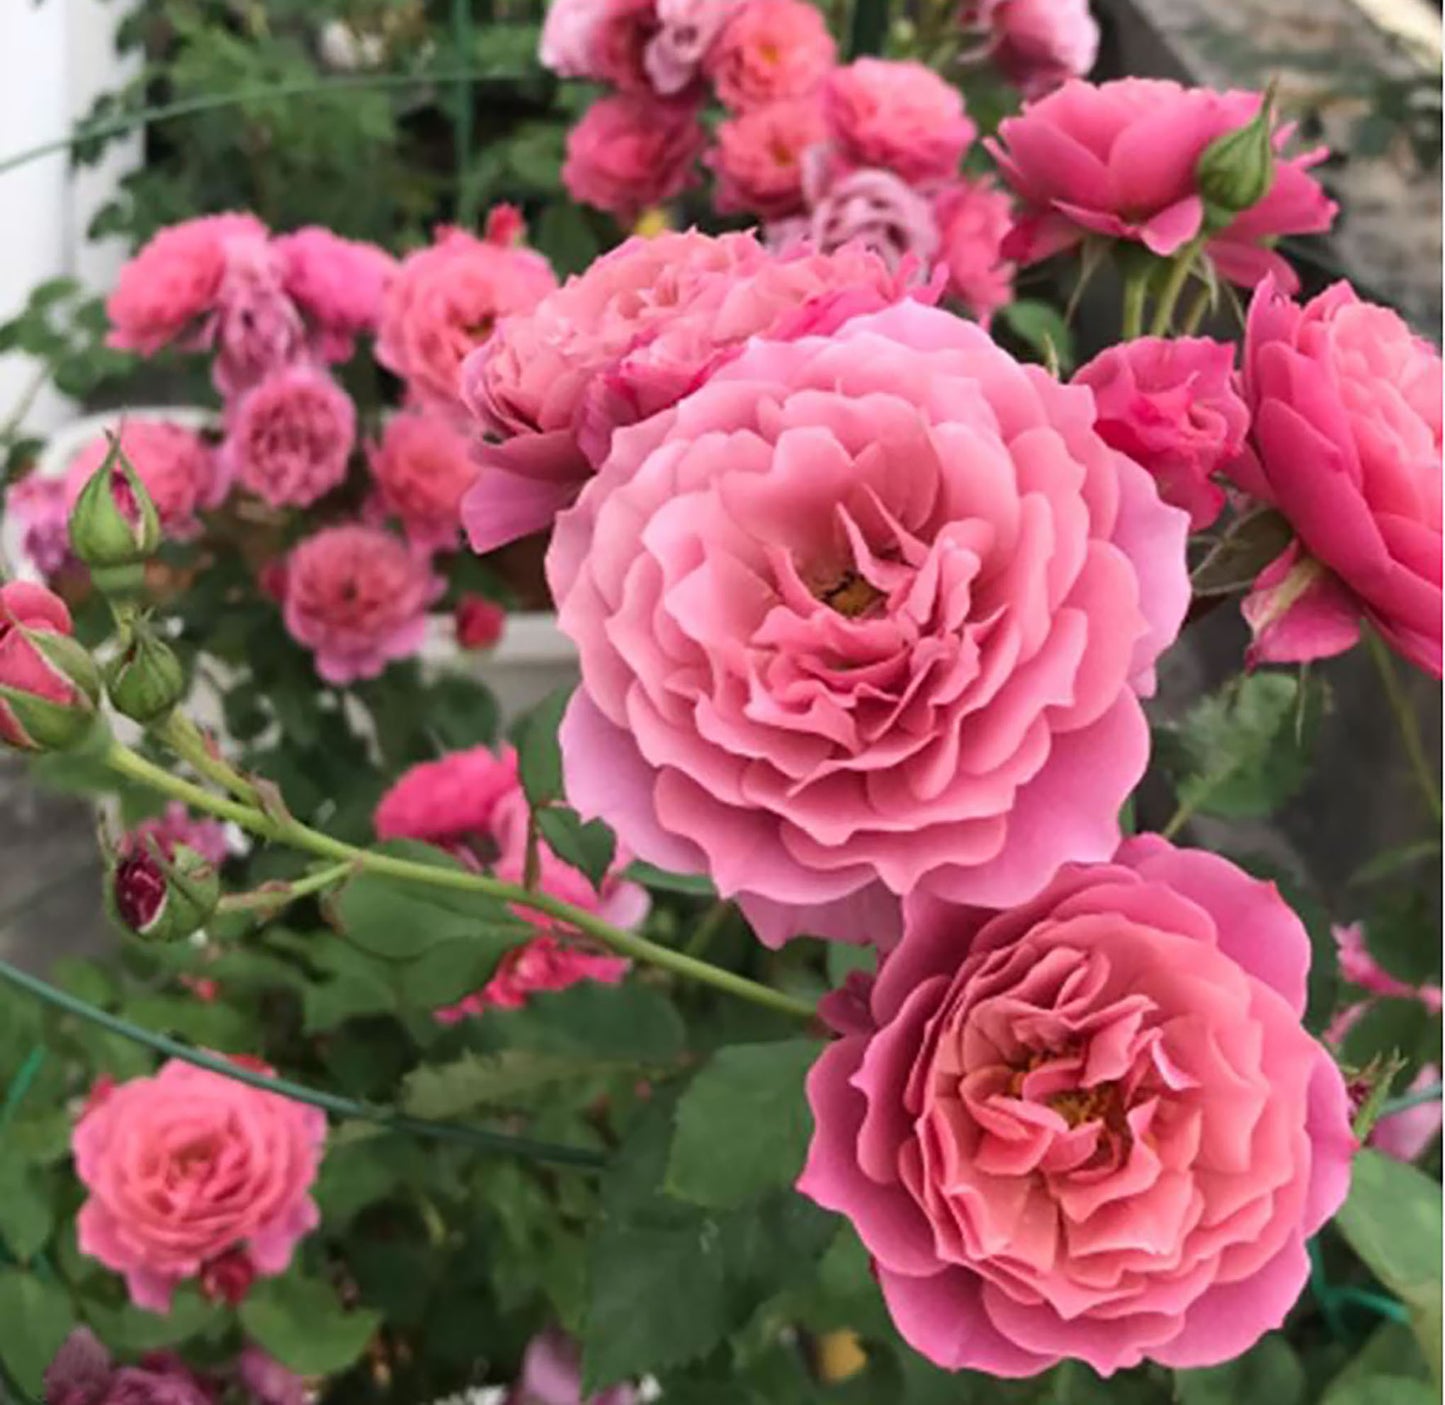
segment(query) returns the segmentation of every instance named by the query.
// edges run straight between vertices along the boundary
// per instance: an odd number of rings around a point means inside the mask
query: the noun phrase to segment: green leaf
[[[624,870],[624,877],[657,891],[669,892],[692,896],[714,898],[718,896],[715,886],[707,876],[672,873],[640,860],[635,860]]]
[[[1076,363],[1072,334],[1060,311],[1050,303],[1027,299],[1019,299],[1000,309],[1000,316],[1013,334],[1061,372],[1067,373]]]
[[[69,1297],[64,1288],[17,1269],[0,1269],[0,1360],[21,1390],[34,1399],[40,1400],[45,1371],[74,1325],[74,1316]]]
[[[1268,816],[1297,791],[1308,777],[1312,745],[1325,704],[1324,685],[1314,678],[1305,683],[1290,673],[1260,672],[1241,679],[1195,706],[1180,724],[1163,732],[1165,762],[1177,777],[1180,808],[1230,819]]]
[[[21,1158],[7,1140],[0,1148],[0,1237],[16,1259],[27,1262],[44,1246],[54,1228],[54,1216],[44,1178]]]
[[[675,1134],[667,1171],[667,1190],[685,1199],[710,1207],[730,1207],[766,1190],[793,1184],[802,1166],[812,1125],[803,1088],[804,1077],[823,1049],[815,1040],[801,1039],[780,1042],[733,1046],[719,1050],[697,1075],[678,1105]]]
[[[1334,1223],[1370,1271],[1409,1308],[1412,1324],[1438,1382],[1441,1372],[1442,1291],[1440,1272],[1442,1245],[1442,1206],[1440,1184],[1413,1167],[1366,1148],[1355,1157],[1351,1192]]]
[[[1321,1405],[1439,1405],[1439,1391],[1413,1378],[1394,1375],[1356,1376],[1337,1385],[1332,1385],[1321,1400]]]
[[[565,688],[554,691],[525,719],[517,746],[520,780],[533,810],[540,810],[563,797],[562,761],[558,737],[559,727],[572,690]]]
[[[404,1006],[430,1012],[441,1006],[452,1004],[486,985],[504,953],[530,935],[530,929],[520,926],[514,929],[491,929],[485,942],[466,937],[433,946],[414,961],[400,967],[397,974],[398,992]]]
[[[558,857],[584,874],[599,891],[615,856],[616,836],[602,820],[595,820],[584,823],[576,812],[567,807],[553,806],[538,812],[537,819],[543,838]]]
[[[221,1317],[224,1309],[203,1299],[194,1285],[182,1285],[173,1296],[170,1310],[164,1314],[149,1312],[128,1303],[118,1308],[92,1303],[83,1303],[83,1312],[98,1336],[112,1351],[128,1356],[175,1347],[200,1334]]]
[[[1424,863],[1433,862],[1438,865],[1441,854],[1441,842],[1435,838],[1406,846],[1384,851],[1359,868],[1349,879],[1349,886],[1364,886],[1391,878],[1402,872]]]
[[[591,1080],[603,1074],[637,1068],[637,1064],[603,1063],[590,1056],[545,1054],[513,1049],[490,1055],[470,1053],[451,1063],[419,1067],[405,1079],[402,1106],[411,1115],[431,1119],[452,1119],[478,1108],[524,1106],[538,1093],[558,1084]]]
[[[1282,1335],[1270,1334],[1244,1355],[1226,1364],[1209,1369],[1180,1371],[1175,1373],[1175,1397],[1179,1405],[1234,1405],[1238,1402],[1266,1402],[1270,1405],[1299,1405],[1305,1395],[1306,1381],[1304,1370],[1294,1350]]]
[[[420,1142],[408,1136],[392,1136],[374,1132],[361,1140],[337,1144],[334,1136],[322,1164],[314,1195],[322,1214],[324,1230],[330,1234],[341,1234],[360,1211],[372,1204],[389,1196],[398,1185],[419,1183],[431,1152]]]
[[[294,1274],[258,1282],[238,1311],[241,1324],[251,1338],[283,1365],[303,1375],[325,1375],[344,1371],[360,1357],[381,1323],[377,1312],[344,1309],[330,1285]]]
[[[508,1046],[543,1052],[580,1055],[594,1060],[630,1061],[656,1066],[670,1064],[682,1054],[686,1030],[673,1004],[658,991],[631,980],[617,988],[588,982],[561,992],[538,994],[522,1011],[489,1013],[485,1022],[491,1035]]]

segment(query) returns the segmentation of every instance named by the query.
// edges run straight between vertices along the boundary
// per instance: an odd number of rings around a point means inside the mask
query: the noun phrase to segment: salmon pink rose
[[[771,254],[749,233],[714,236],[690,231],[630,240],[598,260],[527,315],[506,320],[490,343],[469,358],[462,376],[465,403],[487,433],[503,441],[479,449],[483,472],[463,503],[463,516],[474,551],[484,552],[547,526],[558,511],[572,501],[608,450],[613,430],[669,406],[755,336],[781,337],[825,331],[851,316],[880,308],[914,293],[905,276],[895,276],[880,258],[858,247],[828,255],[796,250],[781,256]]]
[[[615,215],[623,223],[632,223],[643,210],[679,195],[693,181],[695,164],[706,143],[706,135],[698,119],[696,106],[692,102],[619,94],[596,101],[568,135],[562,180],[573,199]]]
[[[410,541],[436,550],[455,549],[460,532],[460,501],[478,474],[469,439],[448,417],[405,410],[389,418],[380,439],[369,451],[369,462],[383,505],[400,519]]]
[[[170,1061],[154,1076],[130,1080],[92,1099],[71,1137],[77,1174],[89,1193],[76,1221],[80,1250],[124,1275],[134,1304],[157,1313],[168,1312],[173,1289],[181,1282],[202,1277],[209,1266],[239,1250],[257,1276],[285,1273],[298,1242],[320,1222],[309,1192],[319,1170],[327,1129],[325,1115],[318,1110],[179,1061]]]
[[[814,98],[786,100],[750,109],[720,124],[716,133],[716,146],[706,159],[718,177],[715,204],[719,213],[749,213],[770,221],[802,213],[805,206],[803,169],[805,154],[825,141],[826,131],[820,103]]]
[[[706,69],[721,104],[735,112],[816,92],[834,65],[837,51],[820,9],[805,0],[744,0],[719,34],[709,54]]]
[[[1033,894],[1068,858],[1109,856],[1118,842],[1118,809],[1145,770],[1149,735],[1137,695],[1152,688],[1153,662],[1177,633],[1188,602],[1185,515],[1161,503],[1145,470],[1108,447],[1093,430],[1093,398],[1009,357],[978,327],[937,309],[906,303],[793,342],[756,341],[673,408],[614,435],[609,459],[556,527],[546,566],[562,629],[579,647],[583,681],[561,728],[568,797],[586,815],[603,817],[638,856],[673,871],[709,873],[724,894],[741,895],[765,940],[799,931],[886,944],[897,896],[921,888],[960,901],[1005,905]]]
[[[1243,365],[1244,393],[1254,421],[1245,453],[1230,467],[1229,474],[1244,491],[1281,512],[1296,533],[1297,543],[1261,576],[1245,612],[1256,632],[1254,658],[1269,661],[1299,661],[1341,652],[1355,642],[1362,614],[1404,658],[1438,679],[1442,672],[1442,364],[1438,351],[1411,331],[1393,310],[1365,303],[1342,281],[1301,307],[1267,283],[1257,291],[1248,318]]]
[[[1029,1377],[1071,1357],[1105,1375],[1149,1361],[1191,1370],[1233,1359],[1281,1324],[1308,1280],[1307,1241],[1344,1201],[1354,1147],[1346,1085],[1329,1054],[1302,1030],[1310,938],[1274,886],[1251,878],[1223,859],[1147,836],[1125,843],[1111,863],[1069,866],[1025,905],[995,914],[914,893],[905,902],[905,936],[872,982],[829,997],[827,1014],[843,1036],[824,1053],[807,1080],[816,1129],[799,1189],[850,1219],[870,1251],[890,1313],[905,1339],[938,1366]]]
[[[1196,171],[1201,155],[1216,138],[1246,126],[1258,113],[1263,98],[1257,93],[1188,88],[1168,80],[1128,78],[1098,85],[1073,80],[1000,124],[997,138],[985,143],[1024,208],[1004,252],[1026,266],[1073,246],[1092,234],[1140,244],[1161,257],[1174,257],[1203,231],[1205,211]],[[1274,181],[1265,197],[1210,237],[1205,249],[1221,276],[1250,287],[1271,271],[1291,291],[1298,280],[1286,261],[1269,246],[1276,237],[1328,230],[1337,208],[1308,172],[1328,154],[1322,147],[1289,158],[1282,155],[1293,128],[1285,124],[1277,130]]]
[[[445,583],[433,573],[427,559],[384,530],[355,523],[323,529],[300,543],[292,552],[287,563],[283,617],[291,637],[315,654],[317,671],[326,682],[339,686],[379,676],[391,662],[416,654],[424,643],[427,607],[441,595]]]
[[[960,300],[977,319],[987,326],[993,313],[1013,299],[1014,265],[1003,257],[1003,246],[1012,224],[1012,205],[1009,197],[989,179],[961,179],[948,185],[934,197],[934,213],[940,239],[939,261],[947,270],[949,293]]]
[[[956,173],[961,158],[978,133],[975,125],[965,114],[963,98],[959,91],[920,62],[863,58],[831,73],[824,90],[824,105],[834,156],[848,167],[884,168],[915,186],[948,179]]]
[[[1075,374],[1073,381],[1092,390],[1098,409],[1098,431],[1108,443],[1137,460],[1152,474],[1164,500],[1190,512],[1192,529],[1201,531],[1213,523],[1225,504],[1225,494],[1213,478],[1241,452],[1251,416],[1235,386],[1233,346],[1205,338],[1164,339],[1145,336],[1107,349]]]

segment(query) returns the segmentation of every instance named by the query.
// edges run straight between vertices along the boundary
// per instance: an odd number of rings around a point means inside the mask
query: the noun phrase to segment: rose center
[[[817,592],[817,599],[850,620],[859,618],[870,612],[884,597],[883,593],[855,571],[846,570],[834,582]]]
[[[1071,1129],[1088,1122],[1114,1120],[1121,1110],[1117,1086],[1113,1084],[1103,1084],[1091,1088],[1074,1090],[1054,1095],[1048,1099],[1048,1105],[1066,1121]]]

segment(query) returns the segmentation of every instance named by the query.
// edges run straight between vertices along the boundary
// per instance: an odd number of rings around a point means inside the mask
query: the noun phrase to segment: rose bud
[[[215,912],[220,896],[220,882],[214,865],[188,846],[176,845],[167,858],[159,845],[142,846],[117,858],[104,889],[107,910],[113,921],[127,933],[150,942],[167,943],[183,940],[198,931]]]
[[[454,619],[457,642],[462,649],[477,650],[493,647],[500,641],[505,625],[506,613],[499,605],[479,595],[467,594],[460,598],[455,608]]]
[[[107,665],[105,672],[106,688],[112,704],[119,713],[143,726],[151,725],[169,715],[186,694],[186,680],[184,670],[174,651],[147,623],[138,622],[129,626],[121,653]]]
[[[69,530],[72,552],[89,567],[96,587],[107,594],[139,591],[144,581],[143,563],[157,551],[163,538],[160,518],[152,497],[116,441],[112,439],[111,450],[83,488],[70,515]]]
[[[1267,94],[1258,112],[1250,122],[1213,140],[1200,156],[1196,170],[1199,189],[1206,206],[1206,223],[1213,229],[1225,228],[1239,214],[1257,204],[1273,187],[1275,173],[1272,94]]]
[[[0,586],[0,744],[23,750],[40,751],[68,749],[90,734],[95,721],[100,689],[99,673],[89,655],[72,637],[72,621],[66,605],[49,589],[25,581]]]

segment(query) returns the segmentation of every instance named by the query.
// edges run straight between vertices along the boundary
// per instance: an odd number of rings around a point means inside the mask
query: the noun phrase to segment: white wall
[[[127,6],[111,0],[0,0],[0,160],[66,135],[101,93],[117,88],[136,71],[137,59],[128,55],[123,65],[113,52],[113,34]],[[141,139],[138,133],[108,148],[103,163],[73,172],[63,151],[0,174],[0,321],[18,312],[34,284],[63,274],[77,277],[98,292],[109,287],[125,253],[117,241],[88,245],[84,233],[95,213],[111,196],[120,177],[140,160]],[[7,420],[36,377],[35,367],[24,358],[13,355],[0,358],[0,422]],[[32,430],[43,433],[69,416],[67,402],[48,388],[36,400],[26,420]]]

